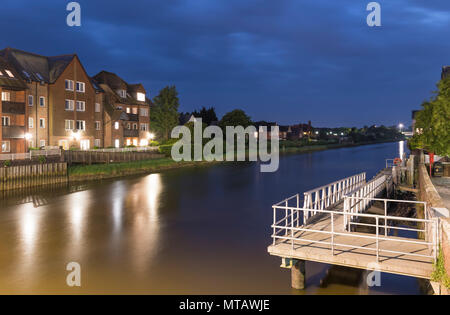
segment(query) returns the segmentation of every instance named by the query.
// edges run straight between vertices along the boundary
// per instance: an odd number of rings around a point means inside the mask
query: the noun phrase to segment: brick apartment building
[[[21,103],[14,106],[22,114],[5,118],[5,123],[16,124],[21,128],[21,141],[10,140],[10,153],[26,152],[30,147],[41,147],[56,146],[64,148],[90,149],[96,147],[120,147],[128,145],[147,145],[149,137],[149,109],[150,101],[145,97],[146,91],[141,84],[132,85],[127,83],[115,74],[103,71],[93,78],[89,77],[76,54],[48,57],[10,48],[0,51],[3,61],[0,65],[9,67],[14,77],[0,78],[2,88],[11,89],[7,105],[12,106],[11,102]],[[15,81],[16,86],[12,86]]]
[[[106,71],[102,71],[94,76],[93,80],[104,92],[104,130],[105,147],[111,146],[118,147],[134,145],[135,146],[145,146],[149,144],[150,139],[149,126],[151,101],[146,98],[146,91],[142,84],[129,84],[117,75]]]

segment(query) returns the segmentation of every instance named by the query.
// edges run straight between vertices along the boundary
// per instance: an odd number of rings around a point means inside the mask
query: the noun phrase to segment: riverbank
[[[287,147],[283,148],[282,143],[280,143],[280,153],[307,153],[326,150],[336,149],[350,147],[355,147],[367,145],[379,144],[386,143],[396,142],[399,140],[391,140],[387,141],[375,141],[356,143],[339,143],[333,144],[315,145],[295,147]]]
[[[74,166],[70,166],[68,169],[69,182],[77,182],[95,180],[108,179],[134,175],[138,175],[161,172],[163,171],[189,167],[207,166],[223,162],[217,161],[209,162],[205,161],[195,162],[176,162],[169,158],[161,158],[152,160],[128,162],[124,163],[86,165]],[[338,144],[316,145],[297,147],[280,148],[280,154],[294,154],[307,153],[334,149],[391,142],[395,141],[377,141],[354,144]]]

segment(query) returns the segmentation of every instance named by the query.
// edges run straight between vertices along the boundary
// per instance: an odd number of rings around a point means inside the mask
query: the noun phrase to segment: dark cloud
[[[318,125],[335,125],[393,124],[401,121],[408,122],[411,110],[419,107],[421,102],[429,96],[439,78],[441,66],[449,63],[449,46],[450,2],[441,0],[425,1],[413,0],[379,1],[382,7],[382,28],[369,28],[366,24],[366,5],[371,1],[353,0],[281,0],[277,1],[245,0],[136,0],[132,1],[80,0],[82,11],[82,28],[71,28],[65,25],[67,0],[3,0],[0,27],[4,30],[0,42],[3,47],[9,46],[48,55],[77,52],[91,75],[103,69],[116,72],[131,82],[143,82],[153,97],[166,84],[175,84],[179,90],[184,112],[200,106],[216,106],[220,115],[234,108],[243,108],[255,119],[277,120],[280,124],[311,120]]]

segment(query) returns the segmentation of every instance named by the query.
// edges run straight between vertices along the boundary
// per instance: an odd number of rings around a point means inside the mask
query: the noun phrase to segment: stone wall
[[[428,202],[428,207],[439,208],[446,208],[443,201],[432,183],[424,164],[419,164],[418,167],[419,195],[420,200]],[[444,257],[444,264],[448,275],[450,275],[450,218],[439,218],[440,236],[440,242]],[[443,287],[441,293],[448,294],[448,290]]]

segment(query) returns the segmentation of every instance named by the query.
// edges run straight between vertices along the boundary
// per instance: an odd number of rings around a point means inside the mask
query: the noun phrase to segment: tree
[[[165,141],[167,141],[173,128],[178,125],[178,119],[179,115],[178,112],[179,102],[178,93],[175,86],[167,86],[160,91],[159,95],[155,97],[153,101],[155,105],[152,109],[151,115],[151,127],[158,135],[161,138]]]
[[[226,126],[242,126],[245,128],[252,124],[252,122],[249,116],[247,116],[243,110],[236,109],[224,115],[219,124],[224,130]]]
[[[438,91],[435,92],[436,95],[429,101],[424,102],[422,105],[423,109],[416,113],[415,120],[416,120],[415,127],[418,131],[410,141],[411,149],[420,148],[439,155],[446,156],[450,155],[450,78],[442,79],[438,84]]]
[[[192,112],[192,115],[196,116],[194,117],[202,118],[202,121],[208,125],[209,125],[213,122],[218,120],[217,116],[215,112],[215,108],[213,107],[211,107],[207,109],[204,107],[202,107],[200,111],[196,111]]]

